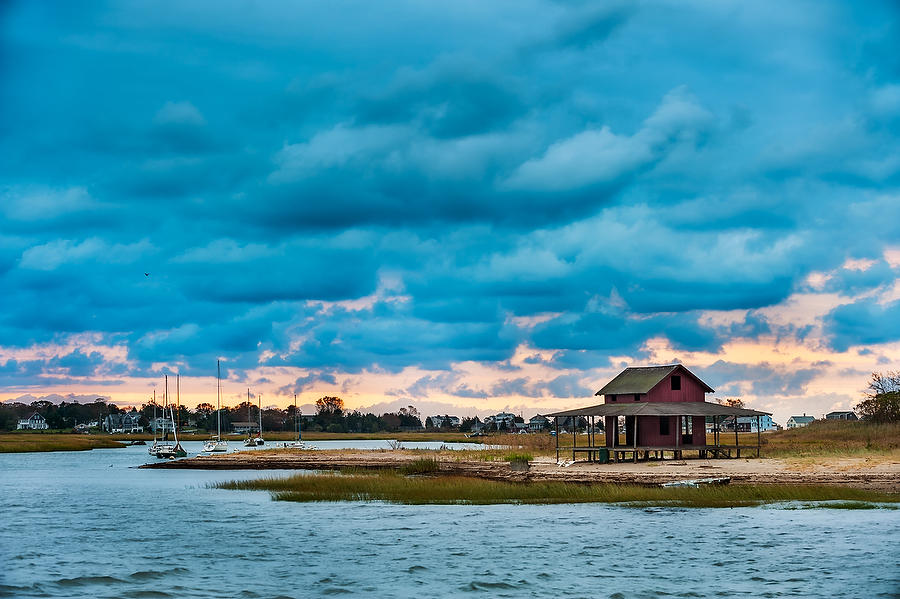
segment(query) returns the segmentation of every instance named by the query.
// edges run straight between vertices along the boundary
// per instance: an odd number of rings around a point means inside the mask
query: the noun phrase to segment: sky
[[[141,404],[162,387],[164,374],[180,373],[182,402],[216,401],[216,360],[222,360],[224,403],[236,405],[249,387],[264,405],[312,404],[318,396],[339,395],[349,408],[385,411],[412,404],[424,414],[482,415],[505,409],[525,415],[598,403],[592,394],[625,366],[681,362],[716,390],[715,398],[738,397],[784,424],[790,415],[848,409],[860,401],[871,372],[900,369],[900,10],[894,2],[699,2],[401,1],[265,2],[161,1],[147,2],[5,2],[0,15],[0,400],[65,397]]]

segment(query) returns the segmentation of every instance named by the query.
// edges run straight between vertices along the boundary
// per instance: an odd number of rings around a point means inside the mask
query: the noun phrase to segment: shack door
[[[634,442],[634,434],[635,416],[625,416],[625,446],[633,446]]]

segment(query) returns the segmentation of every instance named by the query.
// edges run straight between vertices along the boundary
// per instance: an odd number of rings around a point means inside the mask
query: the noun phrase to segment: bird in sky
[[[147,272],[144,273],[145,276],[149,276],[151,274]]]

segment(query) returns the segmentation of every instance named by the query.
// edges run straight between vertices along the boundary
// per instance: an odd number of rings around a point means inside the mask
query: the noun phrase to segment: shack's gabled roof
[[[740,408],[708,402],[635,402],[633,403],[610,403],[590,406],[548,414],[547,417],[598,416],[758,416],[771,415],[771,413],[759,411],[747,408]]]
[[[629,367],[624,370],[601,389],[594,395],[646,394],[669,375],[678,369],[695,380],[709,393],[715,392],[714,390],[683,366],[679,364],[671,365],[639,367]]]

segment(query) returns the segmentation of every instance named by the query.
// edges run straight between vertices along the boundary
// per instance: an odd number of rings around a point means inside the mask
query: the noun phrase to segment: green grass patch
[[[515,452],[506,455],[504,458],[506,461],[511,462],[528,463],[534,459],[533,455],[529,453]]]
[[[730,507],[753,506],[778,502],[799,502],[820,507],[880,507],[875,504],[900,504],[900,495],[833,486],[787,485],[769,486],[733,485],[692,488],[668,488],[605,484],[585,485],[561,482],[541,482],[517,483],[458,476],[444,476],[424,478],[409,478],[394,471],[360,475],[322,474],[218,483],[214,486],[225,489],[269,491],[275,500],[306,502],[375,501],[401,504],[531,504],[598,503],[621,504],[638,507],[658,506],[681,507]]]
[[[53,451],[80,451],[98,448],[117,448],[126,446],[122,443],[103,435],[98,436],[78,434],[30,433],[10,433],[0,435],[0,453],[48,452]]]
[[[408,463],[403,465],[399,469],[400,473],[406,475],[413,475],[432,474],[438,472],[440,468],[439,463],[435,458],[418,458]]]

